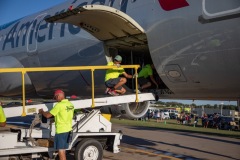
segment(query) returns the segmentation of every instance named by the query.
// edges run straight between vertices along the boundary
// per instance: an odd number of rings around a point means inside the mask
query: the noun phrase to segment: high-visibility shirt
[[[55,121],[56,132],[57,134],[61,133],[65,133],[68,132],[72,130],[72,122],[74,111],[74,107],[72,103],[67,100],[69,99],[63,99],[62,101],[57,103],[52,109],[50,112],[54,117]]]
[[[2,106],[0,106],[0,123],[6,122],[6,117],[3,110]]]
[[[114,69],[109,69],[106,71],[105,80],[106,81],[110,79],[116,78],[120,77],[118,76],[122,74],[126,71],[122,68],[112,68]],[[112,66],[115,64],[112,62],[110,62],[106,65],[108,66]]]
[[[146,78],[152,75],[153,75],[153,71],[150,64],[148,64],[144,66],[140,72],[139,71],[138,77],[142,77]]]

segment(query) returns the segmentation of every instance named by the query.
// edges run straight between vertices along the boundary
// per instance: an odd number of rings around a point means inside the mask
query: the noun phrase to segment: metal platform
[[[128,103],[136,102],[136,94],[130,94],[126,95],[114,96],[108,97],[110,96],[105,97],[97,98],[94,99],[95,103],[95,107],[107,106],[112,105]],[[56,103],[41,103],[43,104],[30,105],[26,105],[26,115],[31,115],[38,112],[38,110],[42,108],[44,111],[48,111],[51,110]],[[72,102],[76,109],[87,108],[91,108],[92,106],[92,99],[86,99],[72,100],[70,99],[71,103]],[[8,107],[4,108],[4,110],[6,117],[16,117],[21,116],[22,110],[22,106],[17,106],[15,107]],[[155,98],[153,94],[151,93],[142,93],[138,94],[138,102],[141,102],[155,100]]]

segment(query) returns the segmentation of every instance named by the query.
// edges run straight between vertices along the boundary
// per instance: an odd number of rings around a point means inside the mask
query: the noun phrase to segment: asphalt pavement
[[[120,147],[122,152],[115,154],[105,151],[104,152],[104,160],[156,160],[165,159],[174,160],[178,159],[189,160],[240,160],[240,139],[199,134],[197,133],[192,133],[173,131],[162,130],[158,128],[139,127],[131,126],[126,126],[117,124],[113,124],[113,131],[118,132],[118,129],[122,131],[124,135]]]

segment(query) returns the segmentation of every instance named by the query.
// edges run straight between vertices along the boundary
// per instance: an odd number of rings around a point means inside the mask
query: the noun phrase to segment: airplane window
[[[16,32],[14,32],[13,36],[15,39],[16,33]]]
[[[24,29],[23,32],[24,35],[26,33],[26,29]]]
[[[4,35],[4,39],[3,40],[7,39],[6,38],[6,35]]]
[[[9,36],[9,38],[13,35],[10,33]]]

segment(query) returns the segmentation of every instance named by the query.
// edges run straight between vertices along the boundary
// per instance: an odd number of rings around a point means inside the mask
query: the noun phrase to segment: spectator
[[[179,125],[181,121],[180,120],[181,114],[179,112],[177,115],[177,122]]]
[[[164,118],[164,112],[163,111],[159,112],[161,113],[161,117],[160,115],[161,118],[160,121],[162,122]]]
[[[198,120],[198,115],[194,115],[194,125],[197,126]]]
[[[149,109],[148,108],[147,115],[148,121],[150,121],[151,115],[151,113]]]
[[[185,124],[185,113],[183,112],[181,112],[180,117],[180,124]]]
[[[189,125],[191,122],[191,118],[188,112],[185,117],[186,124]]]
[[[207,128],[208,126],[209,121],[208,116],[205,112],[202,118],[202,124],[204,128]]]
[[[155,121],[160,122],[160,113],[159,109],[156,113],[156,116],[157,120]]]

